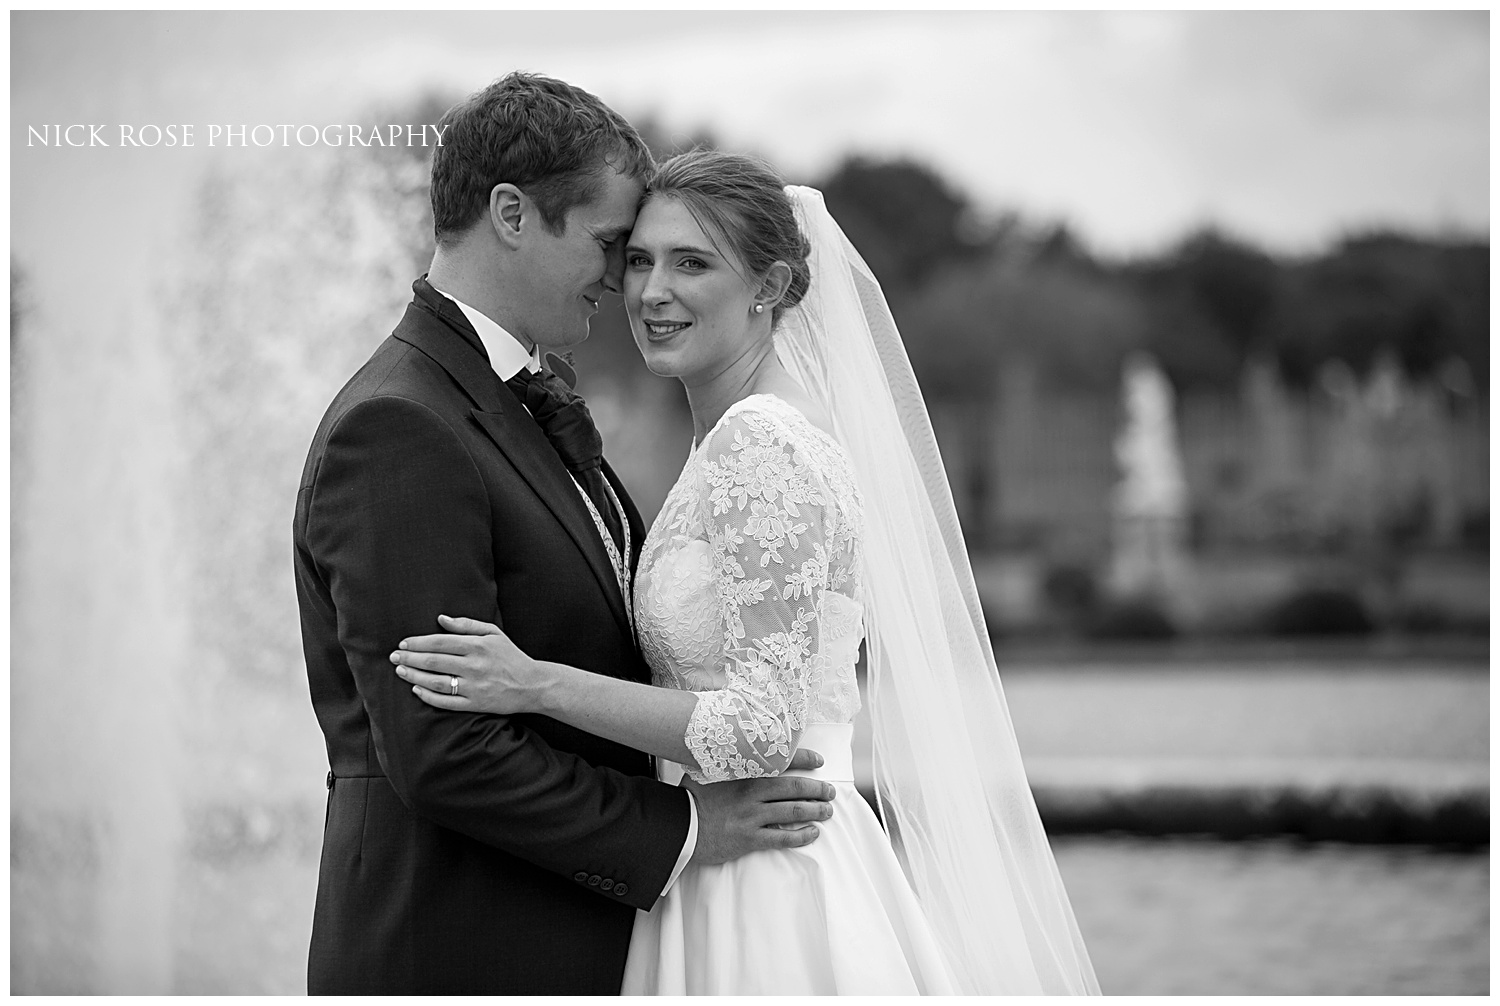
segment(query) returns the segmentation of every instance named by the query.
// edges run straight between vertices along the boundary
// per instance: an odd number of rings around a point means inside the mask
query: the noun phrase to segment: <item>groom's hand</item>
[[[793,753],[786,771],[812,771],[824,766],[824,757],[815,751],[799,747]]]
[[[755,851],[804,847],[817,839],[819,833],[815,822],[831,819],[835,789],[830,783],[799,776],[780,776],[768,778],[740,780],[691,787],[698,809],[698,835],[691,861],[703,865],[724,863]],[[798,764],[794,756],[793,769],[816,767]]]

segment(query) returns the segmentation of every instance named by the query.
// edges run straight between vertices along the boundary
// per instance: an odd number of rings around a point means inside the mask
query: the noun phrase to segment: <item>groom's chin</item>
[[[589,320],[585,320],[579,327],[572,328],[565,332],[557,332],[551,341],[544,344],[550,348],[561,350],[565,350],[579,345],[586,341],[591,335],[591,325]]]

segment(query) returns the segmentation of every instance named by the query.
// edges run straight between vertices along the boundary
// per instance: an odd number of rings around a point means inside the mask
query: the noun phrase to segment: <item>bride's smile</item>
[[[648,333],[648,339],[653,342],[658,342],[685,329],[690,326],[692,322],[659,322],[643,319]]]

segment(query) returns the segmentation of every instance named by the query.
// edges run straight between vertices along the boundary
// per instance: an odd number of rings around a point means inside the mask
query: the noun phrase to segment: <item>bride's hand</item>
[[[485,622],[439,615],[439,623],[448,633],[405,638],[390,658],[401,678],[413,685],[416,696],[429,705],[448,710],[505,714],[533,711],[539,708],[539,694],[546,681],[541,667],[514,644],[497,626]]]

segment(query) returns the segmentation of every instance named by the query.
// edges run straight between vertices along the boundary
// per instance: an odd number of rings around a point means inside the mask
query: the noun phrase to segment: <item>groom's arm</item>
[[[596,875],[615,881],[608,896],[648,910],[675,870],[689,832],[688,795],[681,789],[589,764],[575,755],[557,750],[511,718],[435,710],[418,701],[394,672],[388,656],[402,637],[431,632],[439,613],[471,613],[503,625],[496,607],[491,510],[484,483],[457,434],[435,412],[409,399],[385,397],[360,402],[341,418],[329,436],[312,490],[305,536],[337,609],[339,639],[369,718],[376,757],[396,793],[415,813],[583,884]]]

